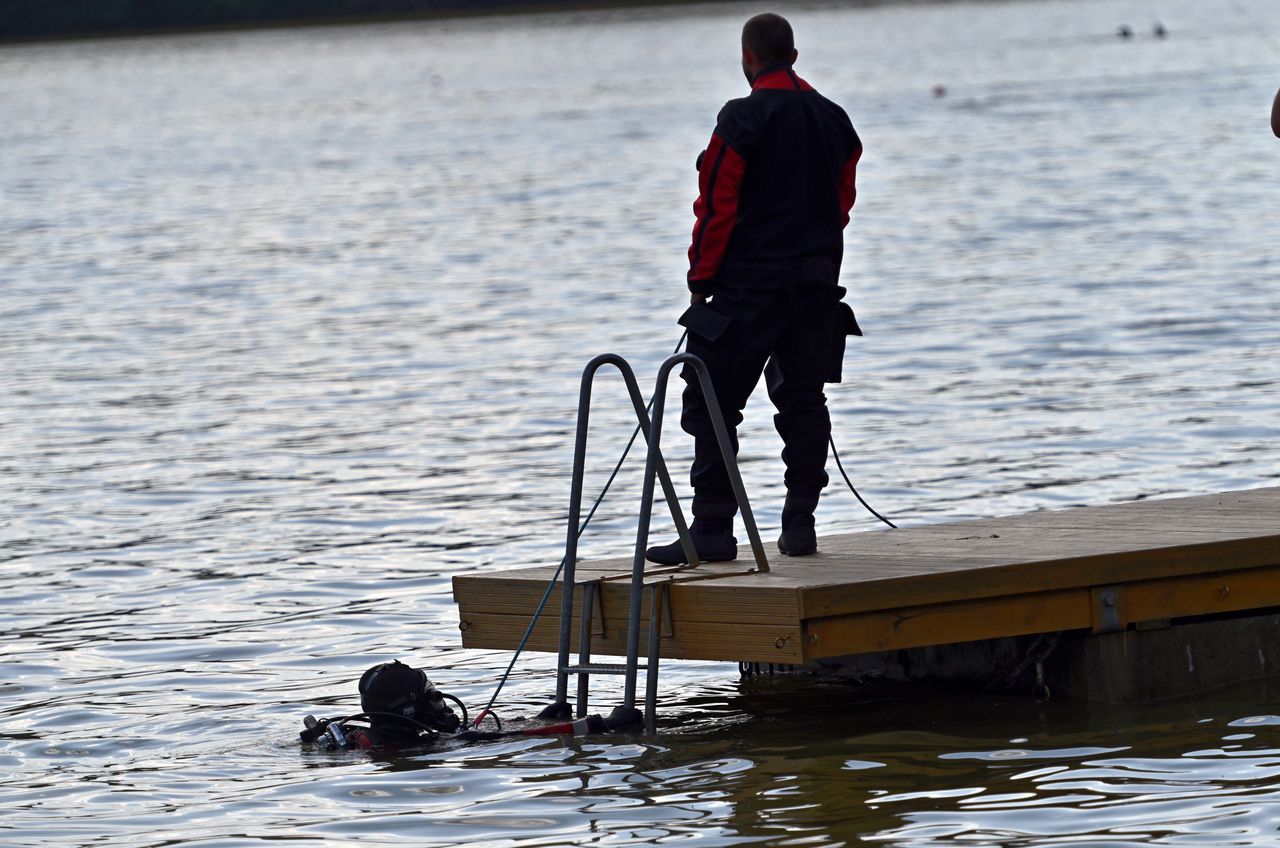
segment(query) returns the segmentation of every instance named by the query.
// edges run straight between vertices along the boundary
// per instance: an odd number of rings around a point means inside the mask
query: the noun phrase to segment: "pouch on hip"
[[[837,383],[842,381],[843,362],[847,337],[863,335],[852,309],[847,303],[838,300],[826,313],[826,331],[828,342],[828,352],[824,368],[824,382]]]
[[[692,333],[709,342],[714,342],[720,338],[728,328],[734,319],[713,309],[706,302],[692,304],[680,317],[677,323],[685,327]]]

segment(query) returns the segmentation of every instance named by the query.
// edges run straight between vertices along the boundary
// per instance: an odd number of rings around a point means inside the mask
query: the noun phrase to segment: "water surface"
[[[298,750],[299,716],[352,710],[358,674],[392,655],[426,668],[445,690],[482,704],[508,663],[506,653],[462,651],[449,586],[454,574],[559,560],[578,373],[591,354],[617,350],[648,376],[675,344],[697,157],[720,103],[743,92],[733,42],[749,7],[729,5],[28,45],[0,50],[0,468],[0,624],[0,845],[128,845],[651,845],[694,839],[708,845],[1276,845],[1280,820],[1276,700],[1238,692],[1124,711],[1008,697],[869,697],[847,684],[779,678],[740,681],[733,664],[667,664],[659,736],[515,742],[385,759]],[[788,7],[800,36],[802,75],[847,107],[866,144],[843,281],[868,335],[850,347],[845,383],[830,390],[837,442],[855,481],[877,508],[904,524],[1274,485],[1280,461],[1277,391],[1280,150],[1265,121],[1280,74],[1279,21],[1271,3],[1040,2]],[[782,496],[777,440],[763,393],[747,410],[742,467],[767,537],[775,533]],[[586,557],[629,549],[640,482],[633,462],[586,536]],[[589,490],[598,487],[630,430],[617,385],[600,386]],[[499,704],[508,718],[536,711],[550,696],[549,660],[523,659]],[[876,528],[849,493],[832,487],[818,514],[823,533]],[[689,446],[673,431],[667,452],[682,466]],[[1171,36],[1149,34],[1157,11]]]

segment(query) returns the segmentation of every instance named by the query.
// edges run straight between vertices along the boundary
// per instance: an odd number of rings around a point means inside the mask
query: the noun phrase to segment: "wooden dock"
[[[1280,607],[1280,486],[1186,498],[1159,499],[821,538],[817,556],[785,558],[768,542],[770,572],[756,573],[747,547],[737,561],[680,570],[651,565],[646,582],[667,581],[670,614],[663,628],[661,655],[667,658],[798,664],[834,657],[1064,631],[1116,632],[1144,622],[1188,619]],[[453,581],[464,648],[516,649],[555,569],[546,566],[458,576]],[[592,652],[597,655],[624,655],[632,560],[628,558],[577,564],[577,584],[599,580],[603,601],[593,618]],[[557,648],[560,590],[555,591],[528,644],[531,650],[554,652]]]

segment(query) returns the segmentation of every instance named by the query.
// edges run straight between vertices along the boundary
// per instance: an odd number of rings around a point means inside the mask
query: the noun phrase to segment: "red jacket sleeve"
[[[699,179],[700,194],[694,206],[696,220],[689,252],[690,269],[688,273],[688,288],[696,294],[711,294],[714,277],[718,272],[736,220],[741,187],[746,160],[717,132],[712,138],[701,160]]]

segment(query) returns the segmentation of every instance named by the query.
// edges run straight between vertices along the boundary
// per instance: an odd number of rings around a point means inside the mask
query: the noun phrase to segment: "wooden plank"
[[[923,572],[884,579],[807,587],[801,590],[801,616],[807,619],[860,611],[1017,594],[1046,589],[1065,589],[1276,565],[1280,564],[1280,535],[1268,537],[1103,554],[949,571]]]
[[[798,625],[800,618],[795,607],[788,611],[781,610],[775,605],[766,604],[736,603],[718,598],[714,604],[701,604],[688,598],[673,595],[671,601],[671,615],[673,620],[680,623],[695,622],[731,624],[747,621],[760,625],[779,626]],[[459,617],[464,618],[473,613],[485,613],[517,617],[527,623],[536,607],[536,600],[529,603],[459,603]],[[621,597],[614,599],[605,598],[603,623],[606,630],[625,628],[629,609],[628,598]],[[539,620],[559,622],[560,605],[548,603]],[[575,603],[574,621],[579,621],[582,606]],[[647,604],[642,604],[642,616],[647,616]],[[598,621],[600,614],[598,609],[596,615]]]
[[[454,588],[473,588],[483,591],[508,584],[534,586],[541,593],[559,570],[553,566],[533,566],[497,571],[457,575],[453,577]],[[745,559],[724,563],[704,564],[695,569],[652,566],[646,573],[646,583],[673,579],[677,581],[693,578],[733,579],[740,576],[754,564]],[[580,584],[605,578],[608,582],[629,582],[632,568],[630,559],[612,559],[590,563],[580,563],[576,569],[576,583]],[[772,574],[751,574],[752,579],[739,585],[766,588],[776,584]]]
[[[807,656],[811,659],[1074,629],[1098,628],[1096,590],[1076,589],[964,602],[936,604],[831,617],[806,622]],[[1142,582],[1118,587],[1117,612],[1121,624],[1280,607],[1280,567],[1276,567]]]
[[[806,621],[806,657],[813,659],[1075,629],[1088,628],[1091,624],[1090,593],[1085,588],[952,603],[937,604],[857,613]]]
[[[1195,496],[1144,498],[1125,502],[1089,507],[1095,509],[1153,509],[1166,510],[1172,508],[1221,510],[1238,509],[1248,509],[1260,506],[1267,507],[1280,506],[1280,486],[1272,486]]]
[[[718,598],[713,603],[701,604],[684,597],[673,597],[671,607],[673,620],[682,622],[733,623],[745,621],[778,626],[797,623],[800,619],[797,609],[781,610],[777,605],[744,603]],[[489,603],[467,602],[458,605],[460,618],[472,612],[516,616],[528,621],[536,607],[536,599],[529,602]],[[628,600],[624,597],[613,600],[607,598],[604,607],[605,627],[625,627],[628,610]],[[559,622],[560,604],[549,602],[539,618]],[[575,621],[582,605],[575,604]],[[648,614],[646,604],[642,614]]]
[[[697,580],[688,582],[670,582],[672,616],[679,621],[738,622],[746,620],[769,625],[797,624],[799,620],[799,595],[793,587],[744,586],[730,591],[719,586],[715,580]],[[473,611],[530,616],[545,593],[545,584],[507,580],[502,582],[456,578],[454,584],[455,601],[463,612]],[[630,602],[630,583],[611,581],[601,586],[606,626],[624,626]],[[542,614],[543,618],[558,621],[563,595],[557,590],[550,597]],[[582,586],[575,587],[575,610],[581,610],[583,595]],[[647,615],[647,597],[642,603],[642,614]]]
[[[1021,528],[1053,527],[1116,528],[1142,527],[1184,529],[1211,532],[1215,527],[1230,524],[1233,529],[1254,530],[1263,535],[1280,534],[1280,486],[1227,494],[1163,500],[1147,500],[1102,506],[1040,511],[1031,513],[935,524],[908,529],[917,538],[947,537],[954,533],[961,535],[975,535],[985,531],[1015,531]],[[860,550],[870,550],[879,544],[892,544],[902,535],[901,531],[879,531],[823,538],[824,547],[838,539],[857,539]]]
[[[1280,566],[1243,571],[1199,575],[1123,586],[1124,610],[1127,621],[1137,622],[1173,618],[1179,618],[1273,607],[1280,607]]]
[[[663,656],[697,659],[791,663],[802,660],[798,595],[793,588],[773,589],[756,587],[726,592],[719,588],[716,580],[695,580],[669,583],[673,634],[663,639]],[[540,582],[507,580],[495,587],[490,580],[455,580],[455,592],[462,624],[464,647],[509,648],[519,643],[545,587]],[[593,616],[593,652],[599,656],[623,656],[630,597],[630,580],[602,584],[602,619]],[[529,650],[557,651],[561,594],[553,593],[529,641]],[[576,648],[582,611],[582,586],[575,590],[575,613],[570,631]],[[641,605],[642,628],[647,628],[650,595],[646,592]]]
[[[865,540],[847,536],[824,539],[820,548],[828,558],[873,554],[1001,559],[1027,563],[1101,554],[1119,554],[1156,548],[1219,542],[1233,542],[1246,538],[1280,538],[1280,527],[1206,531],[1169,526],[1104,528],[994,526],[982,529],[966,528],[954,530],[946,534],[919,532],[911,529],[890,534],[890,539]]]
[[[672,636],[662,638],[660,655],[667,658],[765,662],[792,664],[801,663],[804,657],[802,631],[798,621],[787,627],[775,627],[739,622],[727,624],[676,621]],[[472,612],[461,619],[462,640],[464,648],[507,649],[514,647],[524,635],[528,618]],[[525,649],[553,653],[558,650],[558,622],[540,619]],[[624,656],[626,649],[624,627],[610,628],[606,637],[592,637],[593,656]],[[573,630],[572,649],[576,654],[578,642],[576,624]],[[645,653],[647,636],[641,632],[641,654]],[[646,618],[641,630],[648,630]]]

